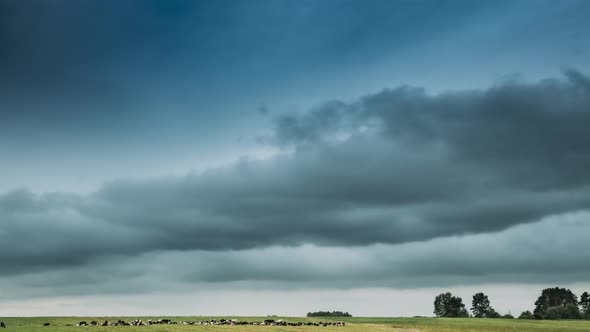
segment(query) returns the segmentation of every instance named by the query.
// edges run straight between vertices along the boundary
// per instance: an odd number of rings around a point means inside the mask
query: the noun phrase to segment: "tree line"
[[[590,319],[590,296],[588,292],[584,292],[579,299],[571,290],[563,288],[556,287],[543,289],[541,294],[534,303],[535,307],[534,312],[525,311],[520,314],[519,319]],[[472,301],[471,314],[469,314],[461,298],[453,295],[449,292],[445,292],[435,297],[434,304],[434,314],[438,317],[465,317],[488,318],[514,318],[510,313],[502,315],[495,311],[490,302],[488,296],[481,292],[473,295]]]
[[[347,312],[337,311],[331,311],[333,312],[327,311],[318,311],[316,312],[311,312],[307,313],[307,317],[352,317],[352,315]]]

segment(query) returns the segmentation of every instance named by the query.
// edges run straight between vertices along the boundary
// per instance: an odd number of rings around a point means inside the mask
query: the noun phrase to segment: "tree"
[[[523,311],[518,318],[519,319],[535,319],[535,317],[532,312],[528,311]]]
[[[436,316],[441,317],[468,317],[467,311],[460,297],[453,296],[450,292],[446,292],[448,293],[443,293],[435,297],[434,306],[434,312]]]
[[[447,314],[446,307],[452,296],[453,295],[449,292],[445,293],[442,293],[435,297],[434,306],[434,314],[438,317],[445,317]]]
[[[571,319],[580,318],[580,314],[576,295],[572,293],[569,289],[554,287],[556,288],[548,288],[543,290],[541,294],[535,302],[534,315],[536,319]]]
[[[590,319],[590,295],[588,292],[584,292],[580,297],[579,306],[580,304],[580,309],[582,314],[586,319]]]
[[[472,306],[471,310],[474,317],[479,318],[488,317],[493,310],[491,306],[489,301],[488,296],[481,292],[473,295]]]

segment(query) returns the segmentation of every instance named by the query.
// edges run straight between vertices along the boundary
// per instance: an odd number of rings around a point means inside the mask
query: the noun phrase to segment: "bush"
[[[571,304],[567,304],[564,306],[559,306],[551,307],[546,310],[545,314],[544,319],[554,320],[563,319],[581,319],[581,315],[579,309],[577,305]]]
[[[515,317],[510,314],[506,314],[504,315],[500,318],[507,319],[515,319],[513,318]]]
[[[523,311],[518,318],[519,319],[535,319],[535,317],[533,313],[527,310],[528,311]]]
[[[493,309],[492,309],[486,314],[486,318],[501,318],[501,315]]]

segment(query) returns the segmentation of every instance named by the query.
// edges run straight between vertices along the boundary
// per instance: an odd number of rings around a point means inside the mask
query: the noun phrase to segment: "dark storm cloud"
[[[301,282],[316,286],[354,287],[360,284],[404,288],[492,282],[549,282],[556,280],[563,282],[581,281],[590,276],[590,269],[584,263],[589,257],[582,248],[589,231],[588,213],[575,213],[550,217],[533,224],[521,225],[496,233],[441,238],[433,240],[394,245],[377,245],[360,248],[337,248],[306,246],[294,248],[275,248],[245,251],[213,253],[193,252],[164,254],[160,259],[170,261],[168,270],[176,270],[171,267],[198,256],[199,267],[185,268],[179,276],[192,282],[257,281],[263,280],[289,282]],[[579,255],[570,255],[572,251],[579,252]],[[551,242],[552,246],[545,246],[546,242]],[[556,240],[554,234],[561,234]],[[550,265],[547,261],[556,261]]]
[[[95,193],[88,195],[55,193],[35,194],[21,190],[0,195],[0,257],[4,275],[84,265],[109,257],[135,256],[169,250],[222,252],[228,250],[264,249],[273,246],[298,247],[302,245],[343,248],[384,244],[394,245],[460,235],[496,232],[518,225],[536,222],[544,217],[590,208],[590,164],[589,131],[585,130],[590,116],[590,90],[587,77],[577,72],[568,72],[566,80],[548,80],[533,84],[514,82],[503,83],[484,91],[464,91],[431,96],[418,89],[404,87],[367,96],[354,103],[330,102],[302,116],[292,116],[279,118],[273,140],[292,150],[267,160],[242,160],[232,165],[198,174],[138,181],[124,180],[107,183]],[[205,264],[202,280],[219,279],[213,268]]]
[[[363,247],[319,247],[312,245],[293,247],[274,247],[233,251],[156,251],[133,256],[106,256],[78,266],[57,267],[47,271],[0,276],[0,285],[19,285],[5,288],[4,298],[20,298],[90,294],[142,294],[151,292],[173,291],[188,292],[205,288],[211,290],[230,291],[238,289],[267,290],[346,288],[389,287],[400,289],[411,289],[425,287],[449,287],[491,283],[530,284],[585,282],[590,275],[590,269],[586,263],[590,257],[585,247],[590,230],[588,211],[551,216],[535,223],[517,226],[495,233],[445,237],[432,240],[392,245],[374,245]]]
[[[432,96],[427,95],[423,89],[407,87],[384,91],[364,98],[357,103],[343,107],[330,106],[297,118],[288,116],[281,118],[277,121],[277,139],[280,144],[293,143],[297,145],[322,138],[329,138],[339,130],[355,133],[360,128],[368,128],[373,121],[380,132],[408,150],[414,149],[419,153],[421,149],[437,147],[445,151],[447,160],[451,162],[458,161],[460,165],[480,167],[482,181],[488,176],[493,176],[494,182],[505,181],[511,188],[524,190],[565,188],[585,186],[589,160],[587,141],[589,137],[586,125],[590,119],[588,108],[590,97],[590,87],[587,77],[576,71],[566,71],[567,81],[547,80],[533,85],[515,82],[510,82],[482,91],[455,92]],[[339,125],[347,120],[352,124],[345,126]]]

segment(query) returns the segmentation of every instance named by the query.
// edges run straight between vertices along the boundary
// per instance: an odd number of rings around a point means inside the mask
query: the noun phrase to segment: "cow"
[[[47,322],[42,325],[44,326],[50,326],[50,323]]]
[[[4,322],[0,322],[0,328],[6,328],[6,324],[5,326]]]

